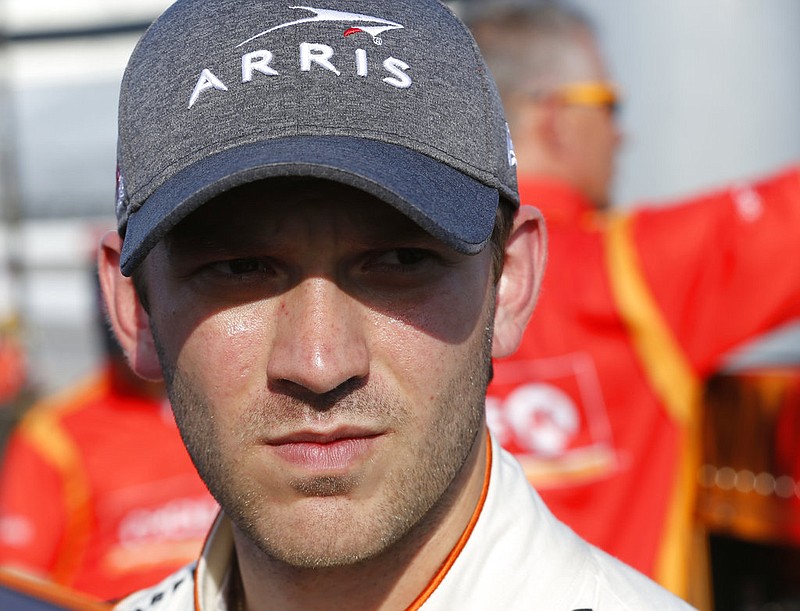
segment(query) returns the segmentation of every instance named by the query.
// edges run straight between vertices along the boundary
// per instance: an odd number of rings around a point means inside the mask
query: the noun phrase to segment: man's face
[[[599,107],[572,107],[570,120],[574,122],[574,131],[576,135],[574,165],[576,184],[599,208],[606,208],[610,202],[610,197],[615,171],[616,154],[621,138],[614,116],[608,109]]]
[[[144,263],[151,326],[179,427],[198,470],[236,526],[266,555],[294,566],[316,567],[346,565],[381,553],[438,512],[430,509],[448,501],[449,487],[462,468],[475,467],[475,447],[483,432],[483,405],[488,376],[494,296],[489,248],[475,256],[461,255],[430,236],[390,206],[359,191],[326,181],[259,182],[230,192],[203,206],[163,239]]]

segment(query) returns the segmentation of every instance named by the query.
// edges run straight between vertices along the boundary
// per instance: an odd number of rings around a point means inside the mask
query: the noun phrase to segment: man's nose
[[[330,279],[316,277],[306,279],[284,294],[276,314],[274,340],[269,357],[267,374],[270,382],[284,387],[294,386],[317,395],[328,393],[346,384],[352,384],[369,373],[369,353],[364,332],[367,327],[362,305],[340,288]]]

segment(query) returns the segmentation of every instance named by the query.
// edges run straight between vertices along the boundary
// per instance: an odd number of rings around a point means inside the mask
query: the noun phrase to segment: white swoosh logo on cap
[[[314,16],[304,18],[274,26],[240,43],[237,48],[273,31],[284,28],[304,23],[319,22],[345,22],[354,24],[366,22],[380,25],[364,26],[360,25],[351,27],[345,31],[345,36],[362,30],[372,36],[374,44],[383,44],[379,36],[384,32],[395,29],[404,29],[403,25],[387,20],[367,15],[326,9],[321,9],[305,6],[293,6],[288,8],[306,10],[312,12]]]

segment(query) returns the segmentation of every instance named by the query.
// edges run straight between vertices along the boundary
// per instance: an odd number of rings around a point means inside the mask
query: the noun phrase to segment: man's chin
[[[353,492],[358,487],[358,478],[351,475],[327,476],[315,476],[304,478],[295,478],[290,481],[291,488],[304,497],[325,497],[344,496]]]

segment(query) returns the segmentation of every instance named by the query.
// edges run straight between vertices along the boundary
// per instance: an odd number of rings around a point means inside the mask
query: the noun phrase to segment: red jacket
[[[194,469],[182,443],[166,400],[147,399],[126,393],[114,381],[109,368],[69,390],[34,407],[22,420],[9,442],[0,474],[0,566],[17,568],[49,578],[55,582],[102,599],[117,598],[158,581],[196,557],[218,509]]]
[[[549,260],[540,299],[518,353],[497,363],[487,402],[488,423],[505,447],[515,453],[553,512],[585,538],[651,576],[680,595],[687,596],[691,526],[698,458],[693,436],[697,433],[700,380],[714,371],[731,347],[800,315],[800,171],[795,168],[761,182],[741,185],[670,207],[638,207],[630,215],[603,216],[593,211],[588,201],[563,183],[521,180],[522,201],[542,209],[550,232]]]

